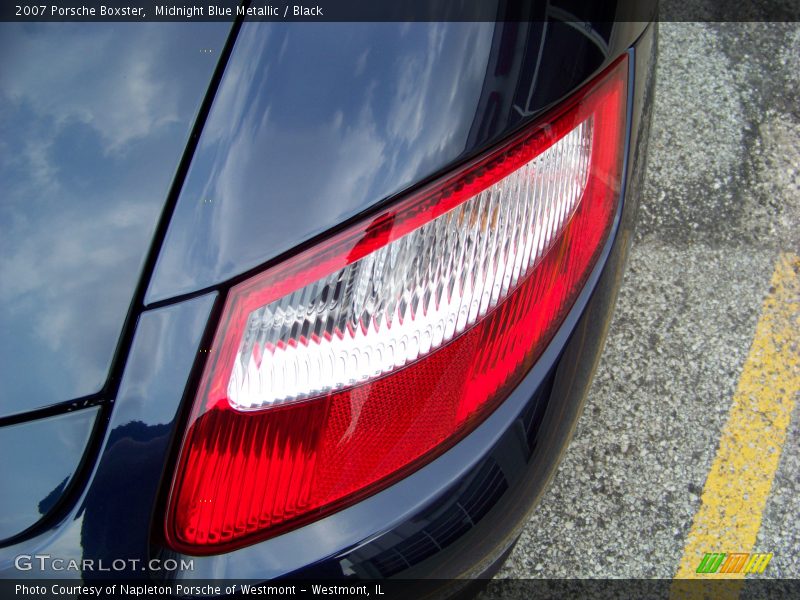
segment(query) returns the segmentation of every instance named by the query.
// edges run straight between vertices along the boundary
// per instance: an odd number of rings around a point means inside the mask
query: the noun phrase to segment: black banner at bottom
[[[738,598],[743,599],[800,598],[800,580],[772,579],[722,580],[627,580],[623,579],[561,580],[514,579],[475,580],[366,580],[343,581],[284,580],[268,582],[211,580],[207,581],[156,582],[150,581],[107,581],[87,582],[78,580],[28,579],[24,580],[0,580],[0,598],[24,598],[50,600],[94,598],[110,599],[155,598],[207,598],[220,597],[241,598],[354,599],[369,598],[376,600],[439,598],[477,598],[481,600],[508,599],[516,600],[570,598]]]

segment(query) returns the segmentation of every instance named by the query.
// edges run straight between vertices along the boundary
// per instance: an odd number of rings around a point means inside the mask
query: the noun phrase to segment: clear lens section
[[[447,343],[494,308],[542,258],[571,217],[582,196],[588,179],[593,126],[591,116],[537,157],[507,177],[443,215],[340,270],[256,310],[249,315],[228,385],[228,398],[234,409],[253,410],[313,397],[365,382],[407,365]]]

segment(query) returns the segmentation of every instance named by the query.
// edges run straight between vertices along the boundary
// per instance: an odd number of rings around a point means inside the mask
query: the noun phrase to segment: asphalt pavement
[[[709,477],[744,374],[752,368],[748,357],[775,283],[776,264],[800,252],[800,23],[681,23],[661,22],[658,70],[646,190],[641,206],[637,232],[604,354],[573,440],[553,481],[498,578],[672,578],[678,572]],[[779,456],[763,509],[758,509],[754,547],[742,551],[774,553],[764,577],[800,578],[800,396],[778,379],[770,384],[794,407],[782,438],[775,437]],[[800,321],[796,298],[790,297],[791,343],[780,352],[800,352]],[[724,527],[715,539],[721,549],[727,544]],[[737,486],[735,479],[721,485]]]

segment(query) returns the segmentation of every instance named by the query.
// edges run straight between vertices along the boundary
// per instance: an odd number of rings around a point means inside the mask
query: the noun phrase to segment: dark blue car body
[[[570,20],[563,11],[497,23],[302,23],[104,24],[4,25],[3,53],[23,66],[0,75],[5,110],[0,116],[4,142],[1,172],[8,194],[0,209],[4,256],[0,354],[0,577],[200,579],[481,577],[494,572],[509,551],[555,469],[577,421],[605,340],[631,239],[644,170],[654,80],[656,23],[622,21],[625,3],[572,2]],[[485,421],[445,453],[393,485],[342,510],[271,539],[212,556],[185,556],[170,549],[164,539],[165,504],[186,420],[227,290],[263,267],[274,264],[487,150],[554,106],[626,52],[631,60],[623,193],[613,230],[587,283],[557,333],[523,381]],[[41,554],[84,566],[68,570],[18,560]],[[150,560],[191,559],[192,569],[149,569]],[[56,77],[48,59],[75,72]],[[78,80],[88,60],[94,70],[85,85]],[[50,43],[60,45],[61,58],[47,59]],[[122,558],[123,568],[97,569]]]

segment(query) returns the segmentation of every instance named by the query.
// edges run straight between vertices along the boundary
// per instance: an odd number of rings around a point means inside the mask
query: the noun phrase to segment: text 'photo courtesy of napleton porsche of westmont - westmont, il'
[[[0,6],[0,598],[337,598],[526,600],[540,598],[794,598],[800,596],[800,5],[796,0],[320,0],[314,3],[244,0],[15,3]]]

